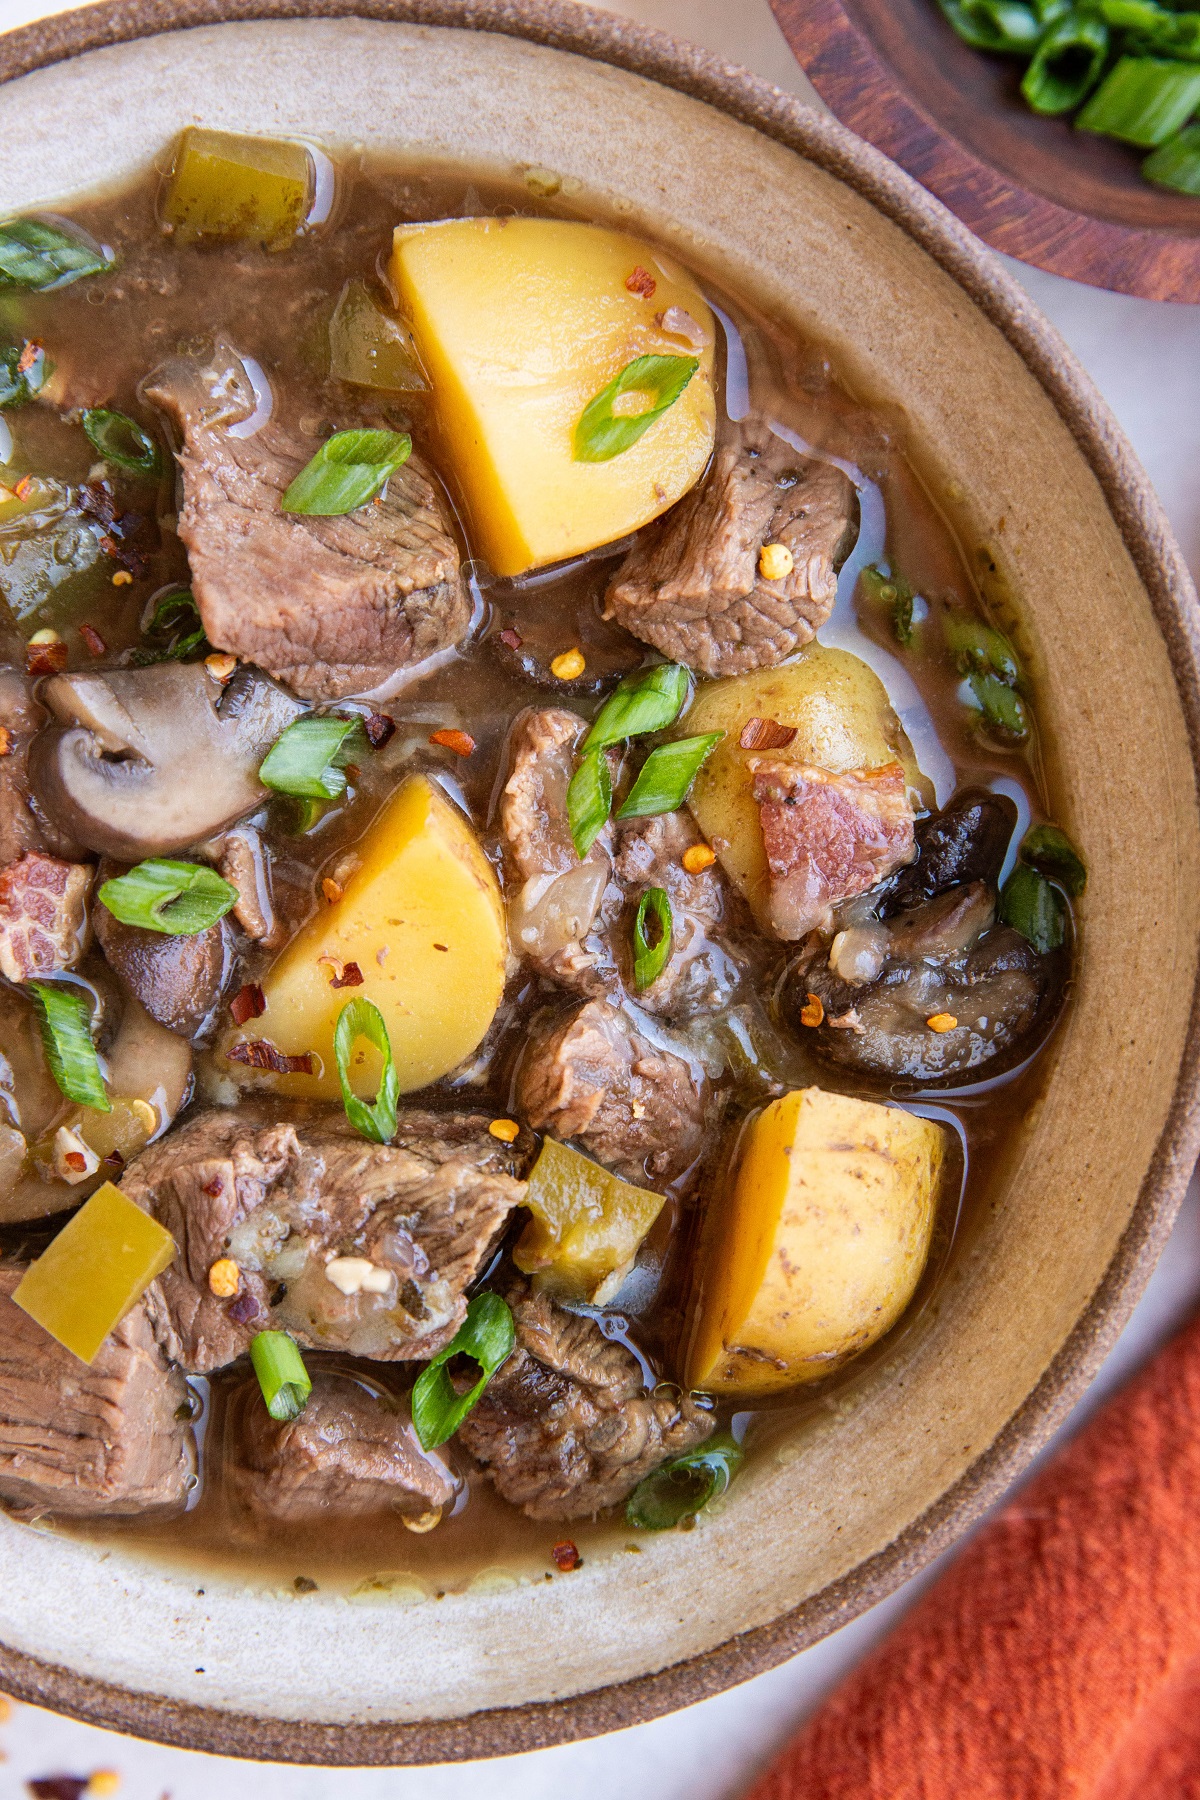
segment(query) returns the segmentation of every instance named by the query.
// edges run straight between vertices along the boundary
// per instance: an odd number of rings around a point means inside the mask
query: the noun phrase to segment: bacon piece
[[[32,851],[0,871],[0,973],[15,983],[69,969],[79,960],[86,938],[86,900],[93,874],[90,867]]]
[[[770,876],[767,912],[770,924],[779,937],[791,941],[830,924],[835,906],[875,886],[890,871],[914,859],[913,815],[900,763],[836,774],[820,768],[755,757],[749,763],[759,809]]]

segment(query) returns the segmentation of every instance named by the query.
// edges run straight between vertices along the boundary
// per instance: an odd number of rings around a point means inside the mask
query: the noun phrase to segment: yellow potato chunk
[[[601,1305],[609,1304],[630,1272],[641,1244],[664,1206],[664,1195],[632,1185],[569,1147],[547,1137],[531,1172],[524,1202],[532,1214],[513,1254],[518,1268],[534,1276],[534,1284],[559,1299]]]
[[[104,1341],[153,1280],[174,1261],[178,1249],[171,1234],[108,1181],[88,1199],[25,1274],[12,1295],[16,1304],[81,1361],[91,1363]]]
[[[749,1126],[731,1191],[713,1203],[692,1298],[686,1380],[689,1387],[740,1395],[761,1394],[822,1378],[889,1330],[909,1303],[927,1258],[935,1213],[935,1194],[945,1146],[941,1126],[903,1110],[810,1088],[791,1092],[767,1106]]]
[[[619,539],[661,514],[693,486],[705,468],[714,442],[713,317],[696,285],[646,241],[584,223],[519,218],[477,218],[397,227],[391,273],[434,390],[434,408],[446,464],[460,488],[473,542],[498,574],[510,577]],[[698,358],[699,366],[681,395],[632,446],[601,463],[575,460],[574,433],[585,407],[632,362],[645,354]],[[617,405],[648,410],[632,393]]]
[[[355,849],[359,862],[345,880],[341,898],[323,905],[286,947],[262,981],[266,1012],[226,1039],[224,1052],[239,1041],[266,1040],[286,1056],[315,1055],[315,1073],[261,1074],[235,1062],[228,1065],[238,1078],[298,1097],[341,1098],[332,1040],[338,1017],[349,1000],[360,997],[375,1003],[385,1020],[402,1092],[419,1088],[454,1069],[482,1041],[499,1003],[505,979],[506,937],[503,904],[497,879],[465,818],[426,777],[414,775],[401,784]],[[374,1096],[379,1066],[375,1054],[360,1042],[350,1073],[353,1089],[367,1099]],[[351,963],[361,972],[362,982],[334,988]]]
[[[848,652],[813,643],[788,663],[773,669],[703,683],[674,735],[688,737],[720,730],[724,735],[698,774],[687,801],[700,827],[764,930],[771,931],[768,907],[769,876],[758,805],[754,798],[749,760],[767,753],[772,759],[811,765],[836,773],[900,762],[910,783],[932,807],[935,791],[919,770],[910,744],[880,679],[866,663]],[[757,718],[797,729],[791,744],[764,752],[742,748],[740,739],[750,720]]]
[[[290,241],[302,228],[313,202],[314,172],[311,154],[303,144],[281,139],[251,137],[191,127],[181,135],[162,199],[163,219],[174,228],[176,241],[185,244],[204,238],[220,241],[256,241],[276,248]]]

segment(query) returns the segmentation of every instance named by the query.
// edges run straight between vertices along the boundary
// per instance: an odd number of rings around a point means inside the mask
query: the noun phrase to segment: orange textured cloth
[[[884,1644],[834,1694],[750,1795],[750,1800],[1200,1800],[1200,1318],[1170,1343],[971,1544]]]

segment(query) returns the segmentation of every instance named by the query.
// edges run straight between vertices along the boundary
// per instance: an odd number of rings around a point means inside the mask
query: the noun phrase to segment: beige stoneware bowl
[[[1049,779],[1055,810],[1090,862],[1074,1005],[1054,1042],[1045,1096],[1010,1148],[1000,1200],[961,1246],[934,1308],[836,1404],[813,1411],[698,1530],[645,1539],[640,1557],[594,1558],[570,1581],[494,1584],[421,1605],[357,1605],[324,1593],[299,1599],[196,1579],[0,1519],[0,1688],[78,1716],[182,1745],[251,1757],[351,1764],[444,1760],[510,1752],[627,1725],[708,1695],[774,1664],[882,1597],[958,1535],[1028,1462],[1090,1378],[1140,1293],[1168,1231],[1195,1155],[1200,828],[1196,799],[1198,622],[1196,595],[1148,482],[1084,374],[1001,268],[939,205],[876,152],[778,92],[689,48],[572,4],[133,2],[74,13],[0,40],[0,216],[137,170],[186,123],[411,149],[500,166],[544,165],[583,182],[602,211],[677,246],[680,254],[822,341],[855,393],[904,418],[919,469],[971,552],[992,560],[1010,592],[1053,740]]]

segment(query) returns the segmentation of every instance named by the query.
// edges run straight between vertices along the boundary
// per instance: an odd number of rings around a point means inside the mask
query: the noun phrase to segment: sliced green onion
[[[600,749],[583,755],[568,787],[567,800],[569,826],[576,852],[582,862],[610,816],[612,801],[611,777],[606,757]]]
[[[1000,632],[969,614],[958,611],[947,611],[943,616],[944,635],[960,673],[992,674],[1011,686],[1020,680],[1020,666],[1012,646]]]
[[[1052,25],[1041,39],[1021,83],[1021,92],[1032,109],[1044,115],[1060,115],[1079,105],[1099,79],[1108,53],[1110,32],[1102,20],[1084,15],[1069,14]]]
[[[213,925],[236,905],[239,891],[209,866],[153,857],[137,865],[122,876],[107,880],[99,890],[98,898],[120,923],[173,936],[196,935]]]
[[[1058,881],[1075,899],[1085,891],[1087,880],[1087,869],[1081,855],[1063,831],[1053,825],[1041,825],[1032,828],[1026,833],[1019,850],[1020,860]]]
[[[44,351],[38,346],[34,346],[32,359],[26,360],[30,345],[21,345],[8,345],[0,350],[0,408],[14,407],[31,400],[44,384],[48,370]]]
[[[1057,891],[1046,878],[1027,864],[1019,862],[1001,891],[998,910],[1000,919],[1023,935],[1039,954],[1046,954],[1062,945],[1065,934],[1065,905]]]
[[[584,741],[584,751],[592,751],[637,736],[664,729],[675,721],[686,699],[690,676],[685,666],[675,663],[663,663],[625,678],[603,704]]]
[[[731,1436],[722,1434],[708,1440],[705,1444],[666,1463],[644,1478],[633,1491],[626,1505],[626,1522],[636,1530],[662,1530],[671,1528],[697,1513],[726,1491],[744,1459],[744,1452]]]
[[[1179,132],[1200,105],[1200,69],[1193,64],[1149,58],[1121,57],[1075,121],[1079,129],[1107,135],[1147,148],[1155,148]]]
[[[346,765],[365,755],[369,747],[362,721],[358,717],[308,716],[288,726],[266,756],[259,770],[259,781],[276,791],[297,797],[326,801],[339,797],[347,787]]]
[[[914,592],[908,582],[896,573],[886,575],[877,567],[873,565],[862,569],[860,579],[869,598],[890,612],[894,634],[900,644],[907,647],[911,644],[914,626]]]
[[[108,409],[88,409],[82,415],[83,428],[94,448],[106,460],[125,470],[149,476],[159,474],[162,469],[162,460],[158,444],[137,422],[120,412]]]
[[[617,816],[621,819],[656,815],[674,810],[683,803],[702,764],[723,736],[723,731],[678,740],[657,747],[650,752]]]
[[[429,1452],[449,1440],[476,1404],[490,1380],[512,1352],[516,1340],[511,1309],[500,1296],[484,1291],[470,1301],[465,1319],[452,1341],[430,1361],[413,1386],[411,1401],[412,1420],[422,1447]],[[456,1393],[445,1366],[456,1354],[469,1356],[481,1370],[480,1380],[464,1395]]]
[[[698,358],[667,355],[644,355],[629,362],[612,381],[591,399],[581,415],[574,434],[574,457],[581,462],[603,462],[629,449],[680,398],[699,366]],[[616,412],[615,404],[626,394],[644,395],[650,404],[643,410],[634,413]]]
[[[1200,197],[1200,125],[1192,124],[1165,143],[1144,160],[1141,166],[1143,175],[1152,182],[1172,190]]]
[[[370,1000],[360,997],[352,1000],[341,1010],[334,1033],[334,1049],[345,1112],[354,1129],[366,1139],[379,1143],[389,1143],[396,1131],[399,1084],[386,1024],[379,1009]],[[351,1055],[359,1038],[364,1039],[378,1050],[383,1059],[376,1098],[370,1105],[354,1092],[350,1079]]]
[[[1018,0],[939,0],[940,9],[959,37],[974,48],[988,51],[1017,54],[1031,54],[1044,25],[1032,6],[1020,4]]]
[[[262,1331],[253,1338],[250,1345],[250,1356],[269,1415],[276,1421],[287,1422],[296,1419],[304,1408],[312,1389],[312,1383],[297,1345],[287,1333],[275,1331]]]
[[[1190,60],[1200,57],[1200,15],[1195,12],[1174,12],[1145,0],[1099,0],[1098,10],[1101,17],[1111,28],[1125,32],[1124,48],[1138,53]]]
[[[1027,709],[1019,694],[995,675],[972,673],[968,678],[969,685],[987,723],[1006,736],[1019,740],[1028,736],[1029,725]]]
[[[45,1058],[51,1073],[61,1092],[69,1099],[103,1113],[112,1111],[90,1030],[90,1010],[82,993],[63,984],[32,982],[29,986],[37,1013]]]
[[[193,594],[189,589],[177,589],[158,600],[148,623],[143,623],[143,631],[150,635],[169,632],[174,628],[175,634],[167,648],[160,650],[145,648],[137,650],[130,657],[132,666],[148,666],[168,660],[183,660],[192,653],[207,654],[210,649]]]
[[[670,958],[673,936],[673,918],[669,897],[663,888],[655,886],[645,890],[640,897],[633,928],[634,978],[636,988],[640,993],[650,987],[662,972]],[[654,922],[653,943],[647,923],[652,917]]]
[[[0,286],[15,286],[38,291],[65,286],[83,277],[106,273],[116,266],[116,259],[81,230],[30,218],[19,218],[0,223]]]
[[[281,502],[282,512],[315,516],[340,516],[351,512],[373,500],[389,479],[407,460],[412,450],[411,436],[380,429],[349,429],[333,434],[287,487]]]

